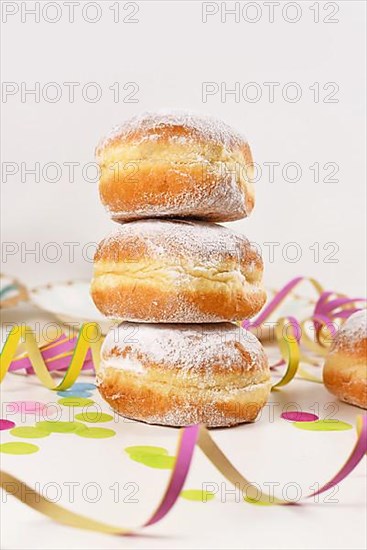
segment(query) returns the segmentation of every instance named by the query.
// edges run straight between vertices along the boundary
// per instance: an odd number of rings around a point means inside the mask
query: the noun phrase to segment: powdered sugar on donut
[[[145,372],[144,365],[153,364],[169,368],[178,368],[183,375],[195,376],[195,371],[200,370],[200,375],[207,383],[213,376],[213,368],[218,369],[218,365],[229,372],[234,368],[241,366],[248,370],[264,362],[264,353],[261,345],[254,335],[238,326],[230,323],[206,324],[199,325],[193,324],[141,324],[125,322],[110,330],[103,344],[101,355],[103,364],[125,370],[132,370],[137,373]],[[206,366],[203,373],[202,366]]]
[[[223,226],[201,222],[157,220],[142,220],[124,224],[116,231],[102,241],[100,246],[102,259],[104,249],[114,244],[126,249],[126,242],[132,245],[143,243],[146,250],[146,254],[150,260],[162,259],[169,264],[169,258],[183,258],[188,263],[205,264],[206,269],[217,266],[225,260],[231,259],[238,263],[248,260],[252,272],[256,272],[255,265],[260,272],[262,268],[261,258],[257,251],[243,235],[234,232]],[[142,259],[137,256],[136,260]]]
[[[337,353],[339,350],[348,351],[353,351],[358,344],[367,338],[367,309],[358,311],[351,315],[337,333],[333,343],[332,351]]]
[[[165,110],[161,110],[157,112],[144,112],[136,116],[113,127],[110,133],[105,136],[101,141],[97,147],[97,155],[114,140],[120,138],[129,138],[139,135],[139,141],[145,140],[154,141],[160,138],[162,128],[173,127],[179,127],[188,131],[188,135],[174,136],[172,139],[184,142],[190,139],[190,134],[205,141],[210,141],[226,149],[238,148],[248,141],[245,137],[220,120],[206,115],[185,111]]]
[[[101,367],[98,373],[97,382],[102,395],[113,408],[125,416],[147,422],[175,426],[181,426],[202,422],[213,427],[226,426],[253,420],[267,399],[271,386],[270,373],[265,352],[256,337],[232,323],[193,325],[150,325],[125,322],[107,335],[101,351]]]
[[[229,173],[225,163],[218,163],[220,175],[217,179],[216,184],[211,186],[209,193],[206,187],[198,185],[192,185],[190,181],[191,177],[187,169],[183,170],[174,164],[167,168],[168,172],[177,174],[182,182],[190,183],[190,192],[186,189],[185,185],[181,184],[180,191],[170,192],[166,190],[159,192],[147,187],[143,200],[132,211],[128,209],[116,209],[115,205],[105,203],[105,207],[111,218],[117,221],[129,221],[137,219],[160,217],[161,218],[193,218],[211,221],[230,221],[243,218],[249,215],[252,208],[247,206],[247,192],[237,180],[236,174]],[[206,166],[203,160],[202,165],[203,178],[205,178]]]
[[[228,221],[240,219],[250,214],[254,206],[253,163],[250,148],[245,138],[221,121],[208,116],[179,111],[162,111],[155,113],[142,113],[113,128],[97,147],[96,156],[101,168],[100,191],[102,201],[113,219],[121,221],[153,217],[168,217],[191,218],[215,221]]]

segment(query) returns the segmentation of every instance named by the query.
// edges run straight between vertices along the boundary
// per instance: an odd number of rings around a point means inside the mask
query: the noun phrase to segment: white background
[[[17,2],[19,10],[2,25],[2,80],[30,89],[40,82],[41,94],[39,103],[29,94],[22,103],[21,92],[2,98],[2,162],[16,162],[20,171],[2,183],[2,239],[13,254],[3,254],[2,270],[33,284],[78,277],[90,278],[93,248],[82,249],[86,243],[99,241],[113,227],[98,199],[98,185],[84,180],[80,168],[94,160],[94,146],[113,124],[142,111],[163,108],[187,108],[217,116],[245,133],[252,147],[255,161],[262,167],[262,176],[257,185],[256,207],[251,217],[230,225],[261,246],[266,267],[265,282],[270,287],[283,285],[290,277],[300,274],[316,276],[327,288],[355,294],[364,293],[365,269],[364,209],[365,205],[364,116],[365,79],[364,36],[365,2],[320,3],[318,24],[312,2],[298,2],[298,14],[292,6],[284,10],[285,2],[274,8],[274,23],[269,23],[269,9],[262,1],[240,16],[239,22],[222,10],[234,7],[234,2],[217,3],[218,12],[202,23],[202,2],[140,2],[138,13],[130,17],[139,23],[122,22],[134,8],[120,2],[120,22],[114,24],[110,1],[101,2],[100,20],[94,24],[83,20],[82,12],[85,2],[75,7],[75,23],[68,23],[68,9],[59,1],[60,21],[53,24],[25,13],[21,5],[32,8],[35,2]],[[246,83],[256,82],[262,94],[260,100],[252,103],[241,98],[237,104],[233,95],[213,95],[202,101],[202,82],[214,82],[231,90],[238,81],[242,89]],[[26,169],[56,161],[63,169],[58,183],[42,180],[37,184],[31,174],[21,181],[22,161]],[[84,99],[80,90],[89,82],[97,82],[102,92],[101,101],[92,104]],[[288,162],[297,162],[303,171],[300,181],[292,183],[283,178],[282,169]],[[302,92],[302,98],[293,104],[282,96],[283,86],[296,81]],[[121,101],[131,89],[121,90],[128,81],[138,83],[137,104]],[[42,91],[51,99],[55,91],[44,86],[54,81],[61,87],[62,99],[53,103],[42,98]],[[324,163],[337,163],[339,170],[334,183],[322,181],[332,168],[323,169]],[[74,103],[70,103],[65,82],[79,82]],[[286,245],[290,242],[298,242],[302,256],[297,262],[286,261],[284,255],[294,258],[296,250]],[[274,182],[270,182],[264,162],[278,162]],[[74,184],[70,182],[65,162],[77,162]],[[120,101],[115,103],[110,88],[117,81],[121,87]],[[273,103],[269,101],[269,89],[263,82],[278,82]],[[331,97],[337,103],[324,103],[336,87],[322,88],[328,82],[335,82],[340,90]],[[75,259],[70,263],[66,242],[76,242]],[[321,100],[314,102],[314,92],[308,88],[319,82]],[[320,164],[320,182],[316,183],[310,165]],[[51,5],[43,16],[53,20],[58,12]],[[278,243],[272,260],[266,242]],[[57,252],[48,242],[57,242],[60,261],[51,262]],[[84,13],[89,20],[97,16],[92,6]],[[23,253],[38,246],[41,253],[36,256]],[[308,248],[319,242],[319,258]],[[253,87],[245,90],[245,97],[255,97]],[[46,174],[46,180],[56,176],[51,168]],[[248,23],[243,17],[260,20],[255,23]],[[294,23],[285,22],[284,18],[300,20]],[[340,20],[335,23],[325,23],[325,19]],[[285,179],[295,175],[291,168]],[[296,89],[288,88],[290,98]],[[333,15],[335,4],[339,12]]]

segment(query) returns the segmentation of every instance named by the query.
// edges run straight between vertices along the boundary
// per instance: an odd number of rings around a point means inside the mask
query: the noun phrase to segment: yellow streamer
[[[28,356],[35,373],[43,385],[49,389],[57,391],[69,389],[77,379],[84,363],[87,352],[91,349],[95,370],[98,371],[100,359],[100,349],[103,339],[100,334],[97,323],[84,323],[80,329],[75,347],[73,352],[66,352],[54,358],[71,356],[70,364],[61,382],[56,382],[49,371],[37,343],[35,335],[31,328],[24,325],[14,326],[8,336],[0,356],[0,383],[2,382],[12,362],[16,356],[16,351],[20,341],[24,341]],[[300,357],[299,344],[293,336],[284,336],[283,331],[287,323],[287,318],[281,318],[278,323],[276,330],[277,341],[283,358],[287,363],[287,370],[281,379],[272,388],[278,388],[286,385],[293,379],[299,369]]]
[[[197,444],[207,458],[230,483],[236,487],[240,488],[245,493],[247,498],[257,503],[270,504],[287,504],[287,502],[276,497],[272,498],[269,494],[261,492],[260,498],[258,494],[259,489],[242,475],[232,464],[223,452],[214,441],[208,431],[204,426],[201,426],[199,434],[199,438]]]
[[[284,335],[284,329],[288,323],[288,318],[280,318],[275,329],[275,333],[277,341],[282,357],[287,362],[287,367],[285,372],[280,381],[272,386],[272,390],[277,389],[288,384],[295,376],[299,368],[300,358],[300,352],[298,342],[294,336]]]
[[[34,334],[30,328],[25,326],[13,327],[8,337],[1,354],[0,364],[0,382],[3,380],[15,355],[20,339],[24,340],[30,361],[35,372],[42,384],[52,390],[64,390],[73,385],[81,370],[88,350],[91,349],[93,360],[97,371],[99,364],[100,348],[102,341],[96,323],[86,323],[81,327],[70,364],[61,382],[57,384],[51,376],[43,359]],[[108,534],[123,535],[130,534],[134,531],[130,528],[118,527],[94,520],[70,511],[48,500],[11,474],[1,471],[1,481],[0,486],[14,496],[20,501],[56,521],[70,526]],[[197,444],[205,455],[227,480],[237,487],[241,487],[246,494],[245,500],[261,504],[289,504],[289,502],[262,492],[258,495],[259,490],[257,486],[249,481],[236,469],[214,441],[205,427],[201,425]],[[300,370],[299,365],[302,355],[296,338],[292,335],[284,335],[284,330],[288,322],[288,318],[281,318],[278,323],[276,329],[276,335],[282,358],[287,362],[287,368],[281,380],[274,384],[273,389],[277,389],[289,383]],[[313,377],[307,373],[303,371],[304,377]],[[162,499],[166,498],[169,483]],[[356,428],[360,433],[360,420]],[[92,336],[87,337],[91,330]],[[9,485],[14,489],[9,491]],[[142,525],[149,525],[149,521]],[[184,433],[181,429],[180,436]]]
[[[31,328],[24,325],[14,326],[10,332],[3,348],[0,358],[0,384],[9,370],[10,365],[16,354],[17,347],[22,339],[25,343],[26,349],[31,363],[36,375],[44,386],[51,390],[65,390],[72,386],[78,377],[86,357],[88,350],[91,349],[94,364],[97,372],[100,359],[100,349],[102,341],[97,323],[85,323],[81,327],[69,366],[61,382],[56,382],[51,375],[47,367],[37,343],[35,335]]]
[[[119,527],[95,520],[67,509],[49,500],[22,481],[10,474],[4,471],[0,471],[0,487],[19,501],[42,514],[57,522],[71,527],[113,535],[130,535],[141,527],[145,527],[158,521],[156,518],[157,513],[161,508],[165,501],[172,486],[172,483],[176,473],[177,464],[175,464],[162,497],[153,511],[150,515],[148,520],[139,526],[133,527]],[[176,455],[176,460],[182,444],[183,429],[181,429],[179,434]],[[170,509],[172,504],[168,503],[166,514]]]

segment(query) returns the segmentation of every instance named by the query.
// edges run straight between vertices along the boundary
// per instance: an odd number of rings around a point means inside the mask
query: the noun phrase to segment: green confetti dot
[[[200,501],[204,502],[212,500],[215,498],[215,494],[213,492],[201,490],[199,489],[192,489],[188,490],[185,490],[180,493],[181,497],[187,500],[194,501]]]
[[[82,407],[89,406],[94,404],[94,401],[90,399],[81,397],[66,397],[59,400],[58,401],[59,404],[70,407]]]
[[[339,420],[333,419],[327,419],[325,420],[320,420],[309,422],[294,422],[293,425],[297,428],[304,430],[315,431],[341,431],[348,430],[352,429],[352,425],[348,423]]]
[[[168,450],[162,447],[152,446],[132,446],[125,448],[125,450],[131,459],[144,465],[152,468],[161,469],[172,469],[175,463],[175,457],[168,455]]]
[[[144,455],[141,459],[137,461],[149,467],[159,469],[172,469],[174,466],[176,460],[174,456],[156,455]],[[133,460],[137,459],[130,455]]]
[[[168,456],[168,451],[164,448],[160,447],[148,446],[134,446],[132,447],[127,447],[125,450],[128,454],[131,459],[144,465],[152,468],[161,469],[172,469],[175,463],[175,456]]]
[[[130,455],[132,454],[137,455],[168,455],[168,450],[162,447],[154,446],[130,446],[132,447],[127,447],[125,448],[125,452]]]
[[[75,415],[76,419],[87,422],[91,423],[108,422],[112,420],[113,420],[113,416],[110,415],[105,413],[99,412],[85,412]]]
[[[50,435],[50,432],[40,428],[38,427],[26,426],[24,427],[19,427],[13,428],[10,432],[10,434],[16,437],[25,438],[41,438],[46,437]]]
[[[41,421],[36,423],[36,427],[49,433],[78,433],[81,431],[87,430],[89,428],[80,422],[75,422],[53,421]]]
[[[5,454],[22,455],[31,454],[39,451],[39,447],[35,445],[29,443],[17,442],[7,442],[9,443],[4,443],[0,445],[0,452],[7,453]]]
[[[80,436],[80,437],[101,439],[106,438],[112,437],[117,434],[114,430],[103,428],[88,428],[85,430],[78,431],[77,430],[76,435]]]

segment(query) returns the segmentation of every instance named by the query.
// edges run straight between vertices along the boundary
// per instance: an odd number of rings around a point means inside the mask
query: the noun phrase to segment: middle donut
[[[185,221],[143,220],[124,224],[114,233],[100,243],[94,258],[94,275],[91,287],[92,298],[102,314],[115,319],[140,322],[161,323],[196,323],[233,321],[251,317],[258,312],[265,303],[266,295],[261,286],[263,267],[261,256],[245,237],[219,225],[208,223],[193,223]]]

